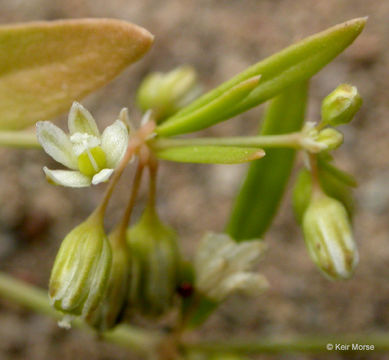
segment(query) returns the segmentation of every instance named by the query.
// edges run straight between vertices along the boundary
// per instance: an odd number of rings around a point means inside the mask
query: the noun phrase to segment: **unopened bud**
[[[335,90],[325,97],[322,103],[321,112],[322,121],[323,125],[327,125],[336,126],[350,122],[360,108],[362,104],[362,99],[359,94],[357,88],[348,84],[340,84]]]
[[[105,331],[110,329],[117,325],[119,321],[127,299],[129,284],[129,255],[125,239],[121,239],[122,233],[118,230],[109,235],[109,241],[111,245],[112,253],[112,264],[107,287],[103,298],[98,308],[89,317],[85,319],[88,324],[100,331]]]
[[[322,272],[328,277],[332,279],[348,279],[352,274],[354,269],[358,262],[358,253],[355,243],[353,239],[351,227],[346,210],[340,202],[323,194],[318,196],[313,196],[311,202],[304,215],[303,220],[303,229],[305,241],[310,255],[313,260]]]
[[[136,307],[145,315],[157,316],[162,314],[168,310],[172,305],[178,281],[179,253],[176,233],[169,227],[163,224],[159,219],[154,209],[147,208],[138,223],[127,231],[127,239],[130,250],[131,258],[131,281],[129,293],[129,305]]]
[[[343,134],[339,131],[333,128],[327,128],[325,129],[320,131],[318,135],[316,140],[318,143],[326,145],[326,150],[333,150],[339,147],[343,142]]]
[[[200,88],[197,82],[197,76],[195,70],[188,66],[183,66],[167,73],[153,73],[146,77],[140,86],[137,95],[137,102],[140,108],[144,111],[152,109],[158,122],[162,121],[193,101],[200,93]]]
[[[84,317],[85,318],[98,307],[106,288],[111,266],[111,249],[104,231],[102,221],[94,215],[74,229],[66,236],[62,243],[54,264],[51,275],[49,286],[49,294],[50,300],[54,307],[65,314]]]

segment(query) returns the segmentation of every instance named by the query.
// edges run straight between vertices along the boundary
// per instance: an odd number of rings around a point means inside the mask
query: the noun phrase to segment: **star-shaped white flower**
[[[127,149],[129,136],[127,128],[123,121],[117,120],[100,134],[96,122],[92,116],[81,104],[74,102],[69,113],[68,120],[69,135],[65,134],[59,127],[48,121],[42,121],[37,123],[37,139],[44,149],[54,160],[73,170],[51,170],[45,167],[43,169],[49,181],[59,185],[71,187],[85,187],[107,181],[120,162]]]
[[[249,271],[262,254],[264,250],[265,245],[261,242],[257,240],[247,241],[238,243],[231,239],[228,235],[224,234],[207,233],[202,240],[196,253],[194,265],[196,277],[196,287],[202,294],[215,301],[222,301],[229,295],[235,292],[242,292],[253,295],[260,293],[268,286],[267,281],[263,275]]]

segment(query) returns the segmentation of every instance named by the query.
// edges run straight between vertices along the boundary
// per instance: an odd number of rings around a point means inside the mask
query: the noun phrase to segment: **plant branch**
[[[0,272],[0,296],[20,305],[24,306],[34,311],[54,318],[60,320],[64,315],[54,310],[49,303],[48,295],[45,291],[16,279],[10,276]],[[152,354],[162,339],[162,336],[154,332],[148,331],[130,326],[126,325],[121,325],[110,331],[102,333],[101,337],[105,340],[127,348],[139,354],[148,356]],[[94,334],[98,334],[78,319],[72,322],[73,326],[86,330]]]
[[[249,341],[245,340],[207,341],[190,342],[188,341],[183,345],[187,352],[206,353],[229,353],[252,354],[257,354],[304,353],[329,353],[333,350],[335,352],[343,352],[335,347],[336,344],[349,345],[349,352],[357,351],[351,347],[354,344],[374,346],[374,352],[384,352],[389,351],[389,337],[387,333],[368,334],[370,335],[357,334],[339,335],[305,336],[292,337],[276,340],[273,338],[262,338],[258,340]],[[327,344],[334,345],[333,349],[327,349]]]
[[[300,132],[288,133],[290,134],[274,135],[250,136],[227,137],[217,138],[212,137],[196,138],[158,138],[148,141],[151,147],[156,150],[160,150],[174,147],[195,146],[223,146],[246,147],[271,148],[291,148],[298,149],[302,148],[301,139],[302,137]]]
[[[34,148],[38,149],[42,147],[41,146],[38,141],[35,132],[25,131],[0,131],[0,146],[16,148]]]
[[[271,338],[250,341],[244,340],[212,341],[183,341],[180,345],[186,352],[215,353],[219,352],[226,353],[230,352],[235,353],[257,354],[264,353],[324,353],[328,352],[326,344],[365,344],[374,346],[374,352],[389,351],[389,336],[386,332],[368,335],[360,334],[316,336],[301,336],[275,340]],[[46,292],[36,287],[15,279],[10,276],[0,272],[0,296],[34,311],[61,320],[62,315],[50,306]],[[103,339],[129,349],[144,356],[150,356],[160,345],[164,338],[161,334],[125,325],[120,325],[113,330],[102,334]],[[96,333],[80,321],[76,321],[72,324],[76,327]]]

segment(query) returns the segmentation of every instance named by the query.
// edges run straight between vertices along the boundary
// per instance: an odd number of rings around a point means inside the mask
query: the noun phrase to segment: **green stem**
[[[15,279],[5,274],[0,272],[0,296],[20,305],[24,306],[38,313],[44,314],[59,320],[64,316],[53,309],[49,303],[47,292],[38,288]],[[162,339],[157,333],[140,329],[126,325],[116,327],[113,331],[106,332],[101,335],[103,339],[116,344],[127,348],[142,355],[148,356],[154,352]],[[95,334],[97,333],[78,320],[71,322],[74,327],[85,329]]]
[[[41,146],[38,141],[35,132],[21,131],[0,131],[0,146],[18,148],[34,148],[38,149],[42,147]]]
[[[302,148],[301,141],[301,136],[300,132],[288,133],[290,134],[274,135],[252,136],[224,137],[220,138],[207,137],[201,138],[189,138],[185,139],[175,138],[158,138],[150,141],[149,143],[151,147],[157,150],[165,149],[173,147],[196,146],[223,146],[246,147],[271,148],[291,148],[298,149]]]
[[[366,353],[385,352],[389,350],[389,337],[387,333],[377,333],[367,335],[359,334],[316,336],[300,336],[274,340],[274,338],[263,338],[254,341],[240,340],[217,341],[185,342],[185,348],[187,352],[206,353],[227,353],[258,354],[303,353],[329,353],[333,352],[340,353],[347,351],[335,348],[336,344],[349,345],[348,351],[352,352],[359,353],[364,351],[358,351],[352,348],[353,344],[374,346],[374,351],[365,351]],[[333,349],[327,349],[327,344],[334,345]]]
[[[360,334],[317,336],[303,336],[277,340],[266,338],[255,341],[239,340],[217,341],[183,341],[180,346],[188,352],[213,353],[219,352],[226,353],[231,352],[252,354],[269,353],[290,353],[294,352],[307,353],[327,353],[326,344],[365,344],[374,346],[374,352],[389,351],[389,334],[385,333],[370,334],[368,335]],[[10,276],[0,272],[0,296],[32,310],[59,320],[63,317],[50,306],[46,291],[25,283]],[[125,325],[120,325],[113,330],[102,334],[104,340],[117,344],[144,356],[150,356],[160,345],[164,338],[161,334]],[[73,324],[76,327],[96,333],[77,319]]]

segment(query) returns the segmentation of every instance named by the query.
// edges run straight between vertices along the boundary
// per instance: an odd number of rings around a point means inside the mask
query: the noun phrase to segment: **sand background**
[[[318,118],[321,99],[341,82],[349,82],[358,86],[365,104],[351,125],[344,127],[345,145],[335,153],[337,164],[356,175],[360,186],[355,192],[357,206],[354,226],[361,259],[354,277],[347,282],[329,282],[318,272],[308,257],[300,231],[292,216],[289,193],[285,198],[274,224],[266,237],[269,247],[267,255],[259,267],[272,284],[270,290],[261,297],[250,299],[237,297],[229,299],[201,330],[201,334],[208,339],[230,338],[235,335],[245,337],[333,334],[386,331],[389,323],[389,189],[388,146],[389,124],[389,51],[387,47],[389,35],[389,1],[377,0],[316,0],[209,1],[173,0],[158,1],[90,0],[0,0],[0,23],[87,17],[110,17],[128,20],[143,26],[156,35],[155,45],[148,55],[107,86],[82,101],[103,128],[114,120],[122,106],[128,106],[134,119],[139,116],[134,106],[134,93],[143,76],[153,70],[165,71],[182,64],[191,64],[197,69],[204,88],[211,88],[255,62],[306,36],[348,19],[369,15],[369,21],[363,33],[349,49],[312,79],[308,115],[313,121]],[[46,183],[42,173],[42,165],[56,166],[44,152],[0,149],[0,269],[42,287],[46,286],[55,254],[64,235],[92,211],[101,197],[104,186],[81,190],[54,187]],[[181,237],[183,250],[188,256],[192,254],[198,240],[206,230],[222,231],[235,193],[247,166],[193,165],[162,162],[161,166],[158,206],[163,218],[177,229]],[[60,330],[53,320],[30,312],[0,299],[0,359],[22,360],[133,359],[137,357],[115,346],[100,342],[84,332]],[[263,106],[203,132],[207,136],[255,134]],[[112,226],[123,208],[129,181],[122,180],[106,219],[107,227]],[[342,354],[327,353],[322,356],[288,355],[282,359],[343,359]],[[389,359],[385,354],[358,353],[357,358]],[[134,217],[139,216],[144,198],[143,194]],[[58,119],[58,124],[65,128],[65,116]],[[126,180],[130,179],[131,170],[127,170]]]

